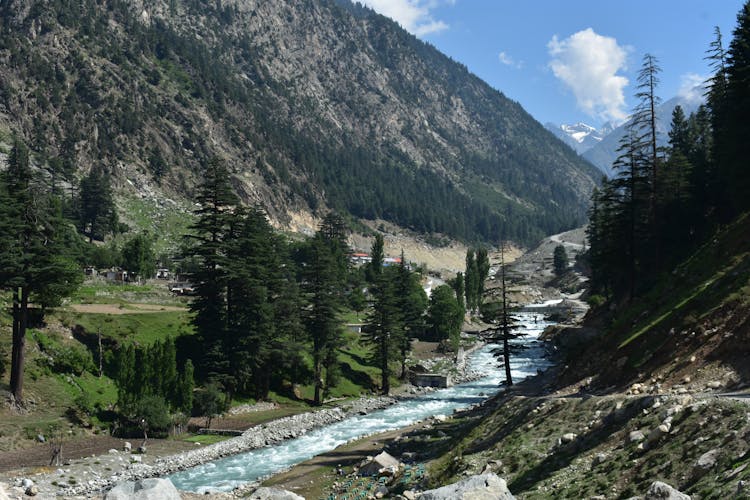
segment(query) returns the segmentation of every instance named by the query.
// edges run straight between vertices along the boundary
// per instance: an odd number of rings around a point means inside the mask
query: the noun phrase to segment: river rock
[[[25,489],[25,495],[30,496],[36,496],[39,492],[39,491],[37,486],[32,484],[32,485]]]
[[[667,484],[659,481],[655,481],[651,485],[643,498],[645,500],[691,500],[691,497],[679,491]]]
[[[505,481],[493,473],[489,473],[470,477],[453,484],[436,489],[423,492],[417,497],[417,500],[515,500],[515,498],[508,489]]]
[[[161,478],[153,478],[136,481],[130,481],[119,483],[114,487],[104,496],[104,500],[181,500],[180,494],[170,480]]]
[[[131,443],[126,441],[123,445],[123,451],[130,453],[132,450],[132,445]]]
[[[304,498],[292,492],[278,488],[262,487],[254,491],[249,497],[252,500],[305,500]]]

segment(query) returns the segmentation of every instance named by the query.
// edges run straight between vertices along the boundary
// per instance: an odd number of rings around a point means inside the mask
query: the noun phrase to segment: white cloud
[[[548,44],[549,53],[552,58],[549,65],[555,76],[563,82],[573,93],[580,108],[592,117],[619,122],[626,118],[624,88],[629,84],[628,79],[617,73],[626,68],[628,47],[618,45],[616,39],[600,35],[588,28],[561,40],[555,34]]]
[[[357,0],[361,3],[373,9],[381,14],[391,18],[400,24],[403,28],[417,36],[422,36],[443,31],[449,28],[448,24],[443,21],[433,18],[432,10],[443,4],[454,4],[456,0]]]
[[[704,100],[704,94],[706,91],[706,82],[709,77],[693,73],[688,73],[681,76],[681,84],[677,95],[692,104],[701,104]]]
[[[523,65],[523,61],[517,61],[511,56],[502,50],[498,55],[498,60],[504,65],[511,66],[520,69]]]

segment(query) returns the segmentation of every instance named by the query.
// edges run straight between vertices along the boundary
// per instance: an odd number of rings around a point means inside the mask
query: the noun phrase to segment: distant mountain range
[[[615,127],[611,122],[607,122],[600,130],[580,122],[573,125],[556,125],[548,122],[545,127],[567,144],[583,157],[600,169],[607,177],[613,177],[614,173],[612,166],[618,156],[617,150],[624,135],[627,122]],[[687,116],[698,109],[700,102],[680,97],[675,97],[663,103],[657,109],[657,119],[658,143],[663,146],[667,144],[673,109],[679,104]]]

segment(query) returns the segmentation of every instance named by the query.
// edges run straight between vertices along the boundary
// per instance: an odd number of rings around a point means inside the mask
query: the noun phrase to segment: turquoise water
[[[301,437],[270,446],[209,462],[168,476],[178,489],[200,493],[219,491],[230,491],[240,485],[279,472],[322,453],[328,452],[345,443],[364,436],[407,426],[417,421],[439,415],[451,415],[453,411],[483,401],[499,391],[499,384],[504,378],[501,368],[491,353],[494,345],[488,345],[472,354],[469,359],[469,365],[476,371],[487,375],[483,378],[402,401],[385,409],[347,419],[312,431]],[[542,330],[551,323],[544,321],[540,313],[519,313],[520,330],[525,336],[513,342],[528,346],[521,354],[511,358],[511,365],[514,381],[518,381],[550,366],[549,361],[544,358],[544,346],[535,340]]]

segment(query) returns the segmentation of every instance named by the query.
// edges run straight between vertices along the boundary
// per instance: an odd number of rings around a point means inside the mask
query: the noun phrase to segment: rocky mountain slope
[[[358,5],[332,0],[267,2],[258,0],[230,0],[213,4],[191,0],[123,1],[17,0],[0,5],[0,139],[7,144],[12,133],[23,137],[36,153],[35,162],[68,183],[93,167],[112,171],[118,190],[155,197],[180,196],[189,198],[204,163],[216,155],[231,165],[235,187],[247,203],[262,202],[276,222],[287,227],[327,208],[336,208],[363,219],[381,218],[424,233],[442,233],[462,239],[496,239],[499,234],[525,243],[581,222],[598,172],[563,145],[515,103],[468,72],[466,68],[401,29],[397,24]]]

